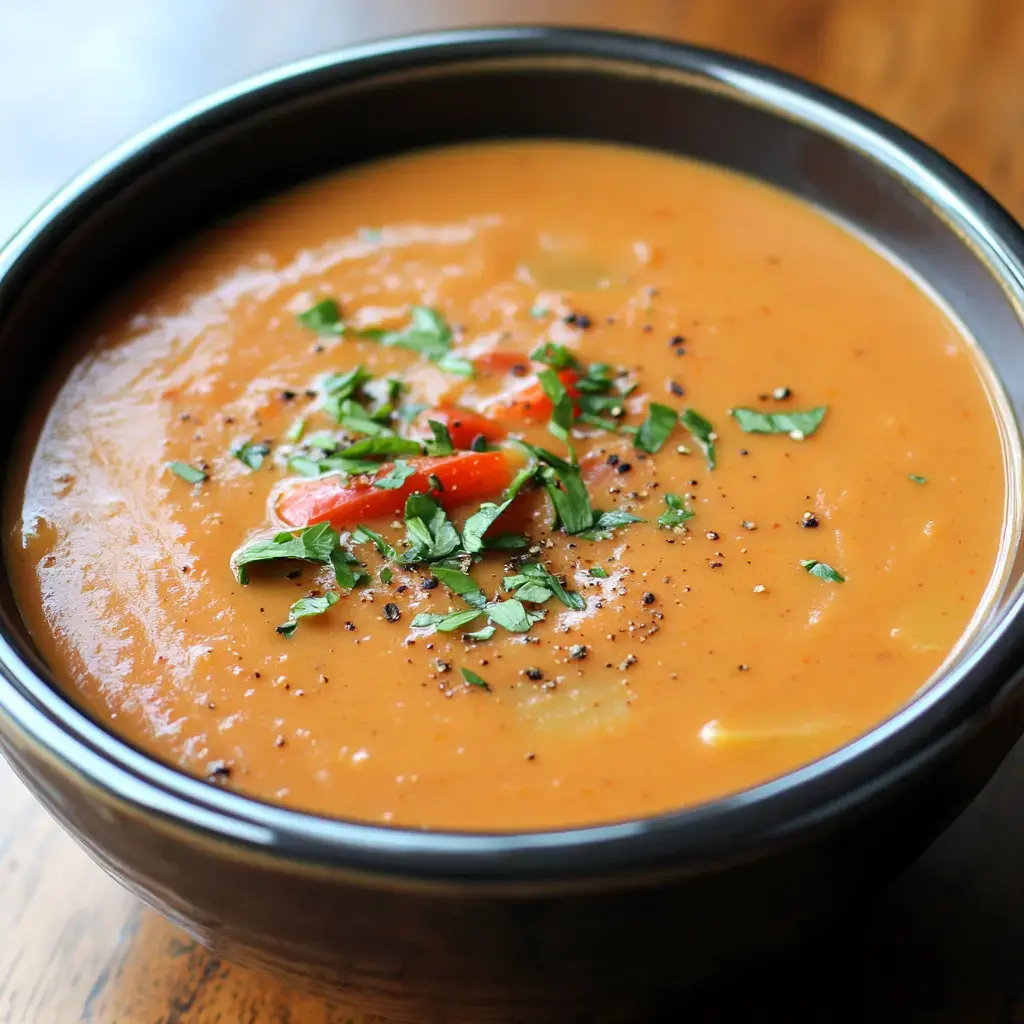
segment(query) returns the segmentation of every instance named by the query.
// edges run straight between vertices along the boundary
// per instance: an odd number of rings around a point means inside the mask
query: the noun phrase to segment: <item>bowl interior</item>
[[[565,137],[623,142],[675,152],[737,170],[813,203],[892,255],[927,287],[978,342],[994,372],[993,393],[1004,428],[1014,499],[1008,514],[1007,546],[1015,551],[1020,487],[1019,423],[1024,422],[1024,337],[1020,230],[985,194],[927,150],[888,126],[812,88],[740,61],[668,44],[593,33],[521,29],[452,34],[370,47],[276,71],[196,106],[115,152],[50,202],[0,256],[0,347],[5,359],[7,400],[0,404],[0,461],[19,454],[18,422],[51,363],[47,355],[61,345],[77,321],[144,263],[209,222],[318,173],[396,152],[460,141],[501,137]],[[946,726],[951,713],[964,714],[987,697],[965,685],[967,675],[982,678],[1017,607],[1024,564],[1010,558],[986,623],[949,673],[890,722],[821,762],[754,791],[666,818],[695,820],[778,797],[872,758],[879,771]],[[33,654],[5,579],[0,582],[0,660],[25,724],[29,704],[48,720],[51,748],[59,735],[109,761],[194,805],[314,830],[330,824],[237,797],[153,764],[82,718],[46,687],[45,671]],[[370,835],[401,830],[348,825]],[[614,826],[580,831],[612,835]],[[899,733],[904,748],[886,747]]]

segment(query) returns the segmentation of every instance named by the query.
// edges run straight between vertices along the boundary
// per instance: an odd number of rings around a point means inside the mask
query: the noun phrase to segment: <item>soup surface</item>
[[[421,152],[319,180],[209,231],[129,287],[89,325],[38,403],[21,478],[9,490],[7,558],[27,624],[56,673],[99,718],[145,750],[221,785],[291,806],[356,819],[432,828],[509,830],[603,822],[677,808],[756,784],[814,759],[886,718],[923,686],[970,627],[997,562],[1006,491],[1000,433],[974,356],[955,324],[899,269],[823,215],[753,181],[663,155],[594,144],[525,141]]]

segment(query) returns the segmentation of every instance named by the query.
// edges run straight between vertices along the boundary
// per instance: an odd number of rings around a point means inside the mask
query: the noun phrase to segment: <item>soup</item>
[[[1001,434],[976,357],[957,325],[902,271],[822,213],[741,176],[665,155],[598,144],[524,140],[414,153],[316,181],[210,230],[131,285],[87,325],[35,407],[21,476],[9,490],[7,557],[19,602],[37,644],[68,692],[132,744],[217,785],[300,809],[372,822],[429,828],[513,830],[581,825],[649,815],[738,791],[804,765],[883,721],[928,682],[981,614],[999,559],[1006,490]]]

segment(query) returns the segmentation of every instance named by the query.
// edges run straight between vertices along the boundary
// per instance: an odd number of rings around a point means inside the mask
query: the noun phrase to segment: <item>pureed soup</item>
[[[211,230],[124,291],[82,334],[30,422],[31,452],[8,514],[8,560],[23,614],[56,675],[96,716],[143,749],[223,786],[291,806],[349,818],[431,828],[507,830],[588,824],[660,812],[749,787],[809,762],[887,718],[930,679],[979,615],[999,557],[1006,485],[999,427],[975,356],[958,328],[903,272],[821,213],[743,177],[661,154],[594,144],[522,141],[416,153],[322,179]]]

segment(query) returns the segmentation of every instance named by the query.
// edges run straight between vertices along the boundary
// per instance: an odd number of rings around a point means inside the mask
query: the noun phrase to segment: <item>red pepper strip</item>
[[[431,489],[430,476],[436,477],[443,489],[434,496],[447,510],[465,503],[498,497],[511,481],[514,469],[504,451],[470,452],[441,457],[421,457],[408,460],[415,471],[396,489],[374,487],[374,481],[383,478],[393,467],[393,463],[385,463],[375,474],[354,478],[331,476],[308,480],[297,480],[283,491],[277,501],[276,511],[281,520],[291,528],[300,528],[328,520],[335,528],[349,528],[372,519],[401,513],[407,496],[415,492],[426,493]]]

